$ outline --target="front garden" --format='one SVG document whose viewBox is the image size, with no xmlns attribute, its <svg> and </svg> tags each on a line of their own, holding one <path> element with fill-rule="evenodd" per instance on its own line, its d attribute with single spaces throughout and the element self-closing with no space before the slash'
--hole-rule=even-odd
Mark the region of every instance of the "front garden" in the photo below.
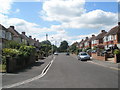
<svg viewBox="0 0 120 90">
<path fill-rule="evenodd" d="M 6 42 L 6 48 L 2 49 L 2 70 L 8 69 L 6 70 L 13 72 L 19 69 L 21 69 L 30 64 L 35 62 L 36 52 L 36 48 L 33 46 L 29 46 L 15 42 L 16 41 L 10 41 Z"/>
</svg>

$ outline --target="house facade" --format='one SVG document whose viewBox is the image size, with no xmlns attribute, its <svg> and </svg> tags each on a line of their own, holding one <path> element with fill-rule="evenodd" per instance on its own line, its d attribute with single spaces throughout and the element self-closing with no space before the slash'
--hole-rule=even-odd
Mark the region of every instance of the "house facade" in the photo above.
<svg viewBox="0 0 120 90">
<path fill-rule="evenodd" d="M 34 46 L 35 46 L 35 40 L 31 38 L 33 37 L 31 36 L 29 36 L 29 45 Z"/>
<path fill-rule="evenodd" d="M 83 43 L 84 43 L 84 49 L 87 49 L 89 45 L 88 41 L 89 39 L 87 36 L 86 38 Z"/>
<path fill-rule="evenodd" d="M 1 49 L 5 47 L 5 42 L 9 40 L 12 40 L 13 38 L 13 34 L 12 33 L 8 31 L 8 29 L 4 27 L 4 26 L 0 24 L 0 47 Z"/>
<path fill-rule="evenodd" d="M 92 41 L 92 46 L 91 44 L 92 48 L 93 49 L 96 45 L 96 47 L 100 47 L 103 48 L 104 46 L 104 42 L 103 44 L 104 40 L 103 41 L 105 34 L 108 33 L 104 30 L 101 30 L 101 33 L 96 36 Z"/>
<path fill-rule="evenodd" d="M 87 39 L 86 38 L 85 45 L 86 50 L 88 48 L 93 48 L 91 47 L 92 41 L 95 37 L 95 35 L 91 35 L 93 36 L 91 37 Z"/>
<path fill-rule="evenodd" d="M 104 40 L 105 49 L 109 49 L 114 48 L 114 47 L 116 44 L 119 49 L 120 47 L 120 23 L 118 23 L 118 26 L 114 27 L 105 35 Z"/>
<path fill-rule="evenodd" d="M 21 42 L 26 45 L 29 45 L 29 39 L 26 35 L 25 32 L 23 32 L 20 34 L 21 38 Z"/>
<path fill-rule="evenodd" d="M 84 47 L 84 40 L 82 39 L 79 43 L 79 49 L 83 49 Z"/>
<path fill-rule="evenodd" d="M 18 42 L 18 43 L 22 43 L 22 38 L 20 34 L 15 30 L 14 26 L 10 26 L 8 29 L 8 30 L 12 35 L 12 40 Z"/>
</svg>

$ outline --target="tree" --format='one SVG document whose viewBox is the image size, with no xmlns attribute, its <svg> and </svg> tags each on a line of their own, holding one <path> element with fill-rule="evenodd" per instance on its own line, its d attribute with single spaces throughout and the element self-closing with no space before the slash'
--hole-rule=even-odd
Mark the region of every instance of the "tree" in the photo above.
<svg viewBox="0 0 120 90">
<path fill-rule="evenodd" d="M 66 41 L 62 41 L 59 48 L 60 52 L 66 52 L 69 46 L 68 47 L 68 42 Z"/>
<path fill-rule="evenodd" d="M 40 46 L 39 50 L 40 48 L 40 53 L 45 55 L 42 56 L 48 56 L 49 54 L 50 52 L 51 54 L 51 48 L 52 46 L 50 41 L 48 40 L 40 42 Z"/>
</svg>

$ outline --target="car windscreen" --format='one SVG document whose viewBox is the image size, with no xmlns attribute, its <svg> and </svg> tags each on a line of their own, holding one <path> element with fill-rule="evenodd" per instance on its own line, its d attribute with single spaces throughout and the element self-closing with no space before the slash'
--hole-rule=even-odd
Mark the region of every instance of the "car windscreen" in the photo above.
<svg viewBox="0 0 120 90">
<path fill-rule="evenodd" d="M 87 55 L 87 53 L 82 53 L 79 55 Z"/>
</svg>

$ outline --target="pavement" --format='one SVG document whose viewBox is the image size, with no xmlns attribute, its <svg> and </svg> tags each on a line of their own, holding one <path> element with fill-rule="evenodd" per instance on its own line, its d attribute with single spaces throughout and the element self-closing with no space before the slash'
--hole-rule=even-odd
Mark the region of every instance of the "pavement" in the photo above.
<svg viewBox="0 0 120 90">
<path fill-rule="evenodd" d="M 45 59 L 36 61 L 34 65 L 33 63 L 33 65 L 26 68 L 17 72 L 13 73 L 2 73 L 2 86 L 4 86 L 12 84 L 26 80 L 32 78 L 41 74 L 42 72 L 42 71 L 52 59 L 52 56 L 50 56 L 46 58 Z"/>
<path fill-rule="evenodd" d="M 109 61 L 105 61 L 92 59 L 90 60 L 86 61 L 97 65 L 98 65 L 112 69 L 116 70 L 120 70 L 120 63 L 116 63 Z M 71 56 L 77 59 L 77 56 L 75 54 L 71 54 Z"/>
</svg>

